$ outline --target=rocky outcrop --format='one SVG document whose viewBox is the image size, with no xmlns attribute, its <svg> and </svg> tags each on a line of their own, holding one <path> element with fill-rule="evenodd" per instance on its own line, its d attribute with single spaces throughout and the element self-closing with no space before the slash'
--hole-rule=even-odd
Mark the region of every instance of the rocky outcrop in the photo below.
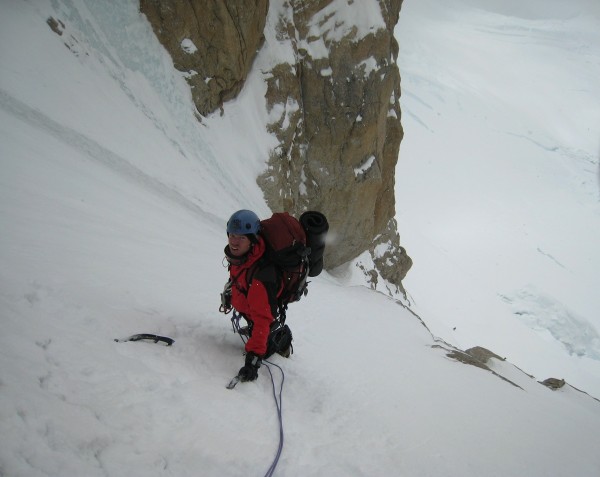
<svg viewBox="0 0 600 477">
<path fill-rule="evenodd" d="M 459 362 L 480 368 L 489 372 L 506 382 L 518 388 L 523 389 L 523 388 L 511 380 L 493 370 L 488 363 L 492 358 L 504 361 L 505 359 L 483 347 L 476 347 L 463 351 L 446 343 L 442 344 L 437 344 L 433 346 L 447 350 L 446 356 Z"/>
<path fill-rule="evenodd" d="M 270 209 L 277 211 L 285 210 L 298 216 L 307 209 L 319 210 L 328 217 L 333 244 L 326 248 L 325 267 L 331 269 L 369 251 L 375 270 L 364 270 L 372 286 L 380 277 L 399 287 L 412 262 L 400 244 L 395 217 L 394 177 L 403 132 L 400 120 L 400 76 L 396 62 L 398 46 L 393 34 L 403 0 L 377 0 L 378 10 L 373 2 L 321 0 L 271 0 L 274 45 L 287 45 L 293 59 L 286 58 L 263 73 L 267 81 L 266 106 L 273 121 L 266 127 L 278 138 L 279 144 L 271 153 L 266 171 L 258 179 Z M 198 110 L 202 115 L 212 111 L 240 90 L 261 40 L 269 6 L 266 1 L 174 0 L 141 0 L 141 8 L 151 22 L 158 37 L 172 55 L 176 67 L 187 73 Z"/>
<path fill-rule="evenodd" d="M 480 362 L 485 364 L 492 358 L 496 359 L 500 361 L 505 361 L 506 358 L 501 357 L 495 353 L 483 347 L 476 346 L 478 347 L 468 348 L 465 352 L 472 357 Z"/>
<path fill-rule="evenodd" d="M 555 390 L 563 388 L 565 384 L 565 380 L 563 379 L 553 378 L 549 378 L 543 381 L 540 381 L 540 383 L 553 390 Z"/>
<path fill-rule="evenodd" d="M 395 220 L 394 176 L 403 133 L 400 121 L 400 77 L 396 63 L 398 48 L 393 32 L 400 11 L 401 1 L 379 1 L 380 12 L 366 12 L 360 4 L 348 5 L 343 12 L 328 8 L 332 1 L 293 2 L 287 15 L 280 16 L 279 39 L 287 39 L 294 48 L 295 64 L 278 64 L 268 84 L 267 105 L 270 111 L 280 111 L 278 120 L 269 126 L 281 144 L 271 155 L 268 169 L 258 180 L 272 209 L 287 210 L 298 213 L 311 208 L 323 211 L 327 215 L 336 242 L 326 250 L 325 262 L 329 268 L 342 264 L 369 249 L 376 271 L 364 271 L 374 287 L 379 276 L 399 286 L 412 262 L 401 245 Z M 372 21 L 367 31 L 356 25 L 365 25 L 363 14 L 370 14 Z"/>
<path fill-rule="evenodd" d="M 155 33 L 172 57 L 175 68 L 185 73 L 192 92 L 193 99 L 200 114 L 205 115 L 221 107 L 224 102 L 234 98 L 242 88 L 257 52 L 264 39 L 263 33 L 269 4 L 269 0 L 140 0 L 140 9 L 146 16 L 152 25 Z"/>
<path fill-rule="evenodd" d="M 325 262 L 329 268 L 342 264 L 369 249 L 378 272 L 384 279 L 399 285 L 412 263 L 400 244 L 395 219 L 394 176 L 403 132 L 400 121 L 400 77 L 396 61 L 398 49 L 393 33 L 402 1 L 379 1 L 380 12 L 370 12 L 373 21 L 367 31 L 356 26 L 365 23 L 360 15 L 367 14 L 359 4 L 347 5 L 348 10 L 338 11 L 328 8 L 333 1 L 296 2 L 288 15 L 280 18 L 280 38 L 285 38 L 294 46 L 295 64 L 280 64 L 274 68 L 267 90 L 268 109 L 282 112 L 277 121 L 269 126 L 281 143 L 273 153 L 267 170 L 258 180 L 272 209 L 287 210 L 297 213 L 310 208 L 320 210 L 327 215 L 336 243 L 326 251 Z"/>
</svg>

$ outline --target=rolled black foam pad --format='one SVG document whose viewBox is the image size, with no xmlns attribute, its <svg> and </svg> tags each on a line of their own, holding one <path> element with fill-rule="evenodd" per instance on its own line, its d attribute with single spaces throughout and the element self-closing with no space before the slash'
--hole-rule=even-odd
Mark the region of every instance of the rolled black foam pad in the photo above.
<svg viewBox="0 0 600 477">
<path fill-rule="evenodd" d="M 329 226 L 328 222 L 324 214 L 316 211 L 307 211 L 302 214 L 299 220 L 307 235 L 307 244 L 311 249 L 311 253 L 309 257 L 309 276 L 314 277 L 320 274 L 323 268 L 323 256 L 325 248 L 325 241 Z"/>
</svg>

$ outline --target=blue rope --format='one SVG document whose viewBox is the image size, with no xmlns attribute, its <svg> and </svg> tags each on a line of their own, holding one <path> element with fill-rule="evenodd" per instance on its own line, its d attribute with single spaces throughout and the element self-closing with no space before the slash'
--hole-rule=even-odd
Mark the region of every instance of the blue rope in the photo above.
<svg viewBox="0 0 600 477">
<path fill-rule="evenodd" d="M 273 396 L 275 401 L 279 423 L 279 445 L 273 462 L 264 477 L 272 477 L 282 452 L 284 440 L 284 436 L 282 414 L 282 394 L 285 375 L 282 368 L 278 365 L 272 362 L 264 360 L 264 363 L 271 377 Z M 269 364 L 278 368 L 281 372 L 282 378 L 279 390 L 279 400 L 277 396 L 274 379 Z"/>
<path fill-rule="evenodd" d="M 279 424 L 279 445 L 274 459 L 271 465 L 265 475 L 265 477 L 272 477 L 282 452 L 284 440 L 283 422 L 282 415 L 282 395 L 285 376 L 283 369 L 278 365 L 265 359 L 263 362 L 269 373 L 272 385 L 272 390 L 277 412 Z M 279 399 L 277 396 L 276 388 L 273 375 L 269 364 L 278 368 L 281 372 L 282 378 L 279 390 Z M 244 343 L 247 343 L 243 336 L 239 335 L 240 328 L 239 323 L 240 317 L 235 311 L 231 320 L 234 331 L 238 334 Z"/>
</svg>

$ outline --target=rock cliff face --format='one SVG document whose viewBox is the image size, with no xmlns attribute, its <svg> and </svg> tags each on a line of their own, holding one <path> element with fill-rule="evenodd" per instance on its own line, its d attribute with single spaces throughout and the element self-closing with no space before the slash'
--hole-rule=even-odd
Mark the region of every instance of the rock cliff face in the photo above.
<svg viewBox="0 0 600 477">
<path fill-rule="evenodd" d="M 276 40 L 292 47 L 294 62 L 277 63 L 267 75 L 266 107 L 275 121 L 266 127 L 279 139 L 279 146 L 271 152 L 267 169 L 258 181 L 272 210 L 285 210 L 297 215 L 307 209 L 320 210 L 328 216 L 333 243 L 326 251 L 325 264 L 329 270 L 369 250 L 375 270 L 364 270 L 375 287 L 378 276 L 399 287 L 412 263 L 401 245 L 395 220 L 394 175 L 403 132 L 400 121 L 400 77 L 396 61 L 398 49 L 393 33 L 403 0 L 271 0 L 271 8 L 277 7 Z M 149 18 L 158 37 L 172 56 L 176 67 L 187 74 L 198 110 L 202 115 L 213 111 L 240 91 L 263 37 L 269 3 L 261 0 L 141 0 L 141 10 Z"/>
<path fill-rule="evenodd" d="M 268 10 L 269 0 L 140 0 L 140 8 L 152 24 L 155 33 L 163 45 L 171 55 L 175 66 L 178 70 L 186 73 L 186 78 L 191 88 L 193 99 L 200 114 L 205 115 L 217 109 L 226 101 L 234 98 L 242 88 L 256 54 L 264 38 L 263 32 Z"/>
</svg>

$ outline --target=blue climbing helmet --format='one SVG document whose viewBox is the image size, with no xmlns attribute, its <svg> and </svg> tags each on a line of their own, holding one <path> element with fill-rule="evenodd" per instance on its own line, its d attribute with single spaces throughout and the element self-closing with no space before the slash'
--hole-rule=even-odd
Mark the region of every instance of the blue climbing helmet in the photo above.
<svg viewBox="0 0 600 477">
<path fill-rule="evenodd" d="M 256 214 L 252 211 L 243 209 L 236 212 L 230 217 L 227 223 L 227 232 L 228 234 L 256 236 L 260 229 L 260 220 Z"/>
</svg>

